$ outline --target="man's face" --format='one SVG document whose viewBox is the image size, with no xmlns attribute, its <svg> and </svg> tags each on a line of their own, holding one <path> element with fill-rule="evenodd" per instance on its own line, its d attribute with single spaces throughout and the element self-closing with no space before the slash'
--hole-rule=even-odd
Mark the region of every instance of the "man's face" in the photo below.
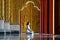
<svg viewBox="0 0 60 40">
<path fill-rule="evenodd" d="M 29 24 L 30 26 L 30 23 Z"/>
</svg>

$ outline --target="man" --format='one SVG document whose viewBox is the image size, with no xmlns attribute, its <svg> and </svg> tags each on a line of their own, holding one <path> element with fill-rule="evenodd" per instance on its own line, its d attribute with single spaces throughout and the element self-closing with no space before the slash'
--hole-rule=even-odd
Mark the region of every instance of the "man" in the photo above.
<svg viewBox="0 0 60 40">
<path fill-rule="evenodd" d="M 30 22 L 27 22 L 26 26 L 27 24 L 26 29 L 26 33 L 28 34 L 32 34 L 32 30 L 30 28 Z"/>
<path fill-rule="evenodd" d="M 34 37 L 34 33 L 30 28 L 30 22 L 27 22 L 26 26 L 27 24 L 26 29 L 26 34 L 27 40 L 31 40 L 29 39 Z"/>
</svg>

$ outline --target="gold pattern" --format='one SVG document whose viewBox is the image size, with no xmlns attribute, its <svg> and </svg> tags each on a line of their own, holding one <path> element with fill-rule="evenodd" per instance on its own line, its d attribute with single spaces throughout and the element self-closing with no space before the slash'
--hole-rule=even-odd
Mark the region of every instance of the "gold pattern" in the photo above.
<svg viewBox="0 0 60 40">
<path fill-rule="evenodd" d="M 39 28 L 40 27 L 40 6 L 39 5 L 40 5 L 40 1 L 39 0 L 25 0 L 25 1 L 24 0 L 0 0 L 0 19 L 4 19 L 4 21 L 6 21 L 6 22 L 10 22 L 10 24 L 20 24 L 21 25 L 21 30 L 22 30 L 22 32 L 25 32 L 24 30 L 26 30 L 26 24 L 28 20 L 31 23 L 31 28 L 34 32 L 39 32 L 40 29 Z M 24 29 L 24 30 L 23 29 Z"/>
<path fill-rule="evenodd" d="M 31 29 L 35 32 L 39 32 L 39 30 L 38 30 L 40 26 L 39 27 L 40 21 L 40 12 L 36 7 L 35 8 L 33 3 L 32 3 L 30 3 L 22 8 L 24 10 L 21 10 L 21 15 L 22 19 L 21 17 L 21 22 L 22 26 L 21 24 L 22 28 L 22 32 L 24 32 L 25 32 L 26 28 L 26 24 L 28 20 L 31 24 Z M 37 29 L 37 27 L 38 27 L 38 28 Z M 24 31 L 23 30 L 24 28 Z"/>
</svg>

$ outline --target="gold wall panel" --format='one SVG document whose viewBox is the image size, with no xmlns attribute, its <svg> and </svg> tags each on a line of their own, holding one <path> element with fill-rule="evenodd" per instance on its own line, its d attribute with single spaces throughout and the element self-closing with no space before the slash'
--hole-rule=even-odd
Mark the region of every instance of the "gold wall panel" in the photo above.
<svg viewBox="0 0 60 40">
<path fill-rule="evenodd" d="M 39 32 L 39 27 L 41 26 L 39 24 L 40 24 L 40 11 L 38 10 L 38 8 L 40 9 L 39 7 L 41 7 L 39 6 L 40 5 L 40 1 L 39 0 L 0 0 L 0 13 L 1 15 L 0 15 L 0 20 L 1 18 L 3 19 L 4 18 L 5 21 L 10 22 L 11 24 L 21 24 L 21 29 L 22 29 L 22 32 L 25 32 L 26 31 L 26 24 L 28 20 L 31 23 L 31 28 L 34 32 Z M 28 6 L 24 8 L 23 10 L 22 9 L 24 6 Z M 28 1 L 31 1 L 31 3 L 28 3 Z M 21 19 L 20 19 L 20 16 L 21 16 Z M 20 20 L 21 20 L 21 23 L 20 23 Z M 1 6 L 1 4 L 3 5 Z M 3 15 L 3 18 L 2 18 Z M 25 29 L 23 30 L 23 29 Z M 28 3 L 28 4 L 27 4 Z M 24 30 L 25 30 L 25 31 Z"/>
<path fill-rule="evenodd" d="M 26 23 L 29 21 L 31 24 L 31 28 L 34 32 L 38 33 L 40 29 L 39 26 L 40 28 L 40 11 L 35 7 L 33 6 L 36 6 L 32 3 L 28 3 L 28 4 L 24 6 L 24 8 L 21 12 L 21 26 L 22 32 L 25 32 L 26 30 Z M 22 8 L 23 8 L 23 7 L 22 6 Z M 24 30 L 23 31 L 23 29 L 24 29 Z"/>
<path fill-rule="evenodd" d="M 10 10 L 11 14 L 10 12 L 11 21 L 10 19 L 11 24 L 20 24 L 20 16 L 19 9 L 20 11 L 19 5 L 19 3 L 20 5 L 19 0 L 11 0 L 10 3 Z"/>
</svg>

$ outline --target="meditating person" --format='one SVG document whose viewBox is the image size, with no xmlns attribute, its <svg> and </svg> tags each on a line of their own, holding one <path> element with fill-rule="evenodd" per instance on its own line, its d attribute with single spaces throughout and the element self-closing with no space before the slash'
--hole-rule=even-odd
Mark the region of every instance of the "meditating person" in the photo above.
<svg viewBox="0 0 60 40">
<path fill-rule="evenodd" d="M 30 28 L 30 22 L 27 22 L 26 27 L 26 33 L 28 34 L 32 34 L 32 30 Z"/>
<path fill-rule="evenodd" d="M 34 37 L 34 33 L 30 28 L 30 22 L 27 22 L 26 27 L 26 36 L 27 40 L 29 40 Z"/>
</svg>

